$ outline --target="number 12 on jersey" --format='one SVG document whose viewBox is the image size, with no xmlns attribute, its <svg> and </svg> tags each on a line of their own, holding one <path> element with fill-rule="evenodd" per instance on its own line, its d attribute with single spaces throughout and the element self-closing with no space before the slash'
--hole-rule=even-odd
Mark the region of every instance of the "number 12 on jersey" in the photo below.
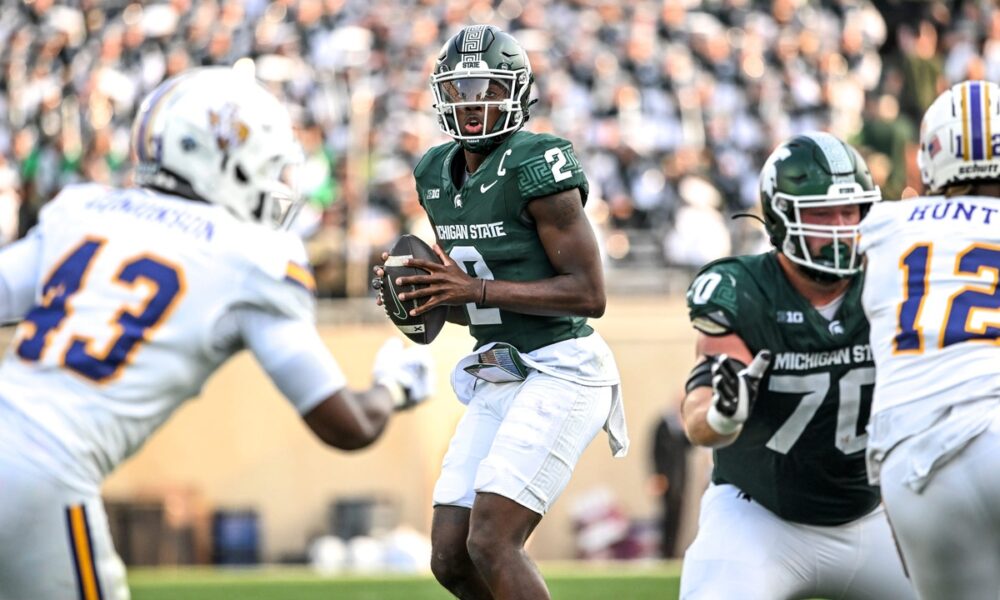
<svg viewBox="0 0 1000 600">
<path fill-rule="evenodd" d="M 182 269 L 148 253 L 126 258 L 113 279 L 114 284 L 133 289 L 142 282 L 149 291 L 138 307 L 122 306 L 109 321 L 109 326 L 118 334 L 103 349 L 95 350 L 93 338 L 73 334 L 63 352 L 61 361 L 64 366 L 92 381 L 103 383 L 114 379 L 152 330 L 168 316 L 186 289 Z M 90 269 L 107 240 L 99 238 L 87 238 L 67 254 L 50 273 L 42 288 L 42 299 L 27 314 L 22 325 L 15 353 L 23 359 L 32 362 L 39 361 L 47 350 L 52 336 L 72 313 L 74 297 L 85 289 Z"/>
<path fill-rule="evenodd" d="M 1000 310 L 1000 247 L 986 244 L 972 244 L 957 254 L 953 275 L 957 278 L 980 277 L 985 273 L 989 275 L 993 282 L 976 285 L 966 285 L 949 296 L 936 346 L 941 348 L 965 341 L 978 340 L 996 341 L 1000 334 L 1000 322 L 991 323 L 984 319 L 978 326 L 973 323 L 973 314 L 975 310 L 995 311 Z M 932 265 L 933 243 L 919 243 L 910 247 L 900 260 L 899 266 L 903 274 L 903 301 L 899 304 L 897 333 L 893 342 L 894 353 L 899 354 L 911 353 L 918 354 L 924 351 L 925 335 L 921 322 L 924 305 L 931 283 L 929 276 Z"/>
</svg>

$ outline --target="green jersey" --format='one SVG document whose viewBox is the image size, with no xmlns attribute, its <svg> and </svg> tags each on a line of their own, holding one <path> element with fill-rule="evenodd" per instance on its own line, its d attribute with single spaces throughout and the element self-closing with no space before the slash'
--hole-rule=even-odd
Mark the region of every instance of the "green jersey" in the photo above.
<svg viewBox="0 0 1000 600">
<path fill-rule="evenodd" d="M 471 276 L 479 278 L 529 282 L 558 275 L 549 260 L 527 208 L 529 201 L 579 187 L 584 203 L 588 193 L 588 184 L 570 143 L 562 138 L 520 130 L 513 134 L 489 154 L 474 174 L 466 174 L 462 146 L 453 142 L 434 147 L 425 154 L 414 171 L 418 196 L 429 218 L 442 249 Z M 470 303 L 466 305 L 471 333 L 476 339 L 477 347 L 489 342 L 507 342 L 525 353 L 559 341 L 590 335 L 593 331 L 582 317 L 558 317 L 529 315 Z"/>
<path fill-rule="evenodd" d="M 814 525 L 837 525 L 857 519 L 874 509 L 880 499 L 877 488 L 868 485 L 864 455 L 874 382 L 874 364 L 869 342 L 869 326 L 861 307 L 862 276 L 855 277 L 832 321 L 827 319 L 791 287 L 773 253 L 719 260 L 702 268 L 686 294 L 692 325 L 707 335 L 737 334 L 744 341 L 753 355 L 764 348 L 773 352 L 772 364 L 760 383 L 759 394 L 740 435 L 732 445 L 715 450 L 714 483 L 730 483 L 783 519 Z"/>
</svg>

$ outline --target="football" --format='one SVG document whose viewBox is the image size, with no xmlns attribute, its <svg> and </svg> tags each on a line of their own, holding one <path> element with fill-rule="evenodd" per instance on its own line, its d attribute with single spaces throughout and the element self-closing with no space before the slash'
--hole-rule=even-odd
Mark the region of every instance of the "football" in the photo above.
<svg viewBox="0 0 1000 600">
<path fill-rule="evenodd" d="M 405 261 L 410 258 L 426 259 L 440 264 L 440 260 L 429 245 L 419 238 L 410 234 L 404 234 L 393 245 L 384 266 L 383 300 L 387 314 L 399 330 L 411 340 L 420 344 L 428 344 L 439 334 L 446 320 L 448 306 L 442 306 L 415 317 L 409 315 L 409 311 L 423 303 L 426 299 L 410 299 L 401 302 L 397 295 L 420 288 L 414 285 L 396 286 L 395 279 L 402 277 L 427 274 L 426 270 L 404 266 Z"/>
</svg>

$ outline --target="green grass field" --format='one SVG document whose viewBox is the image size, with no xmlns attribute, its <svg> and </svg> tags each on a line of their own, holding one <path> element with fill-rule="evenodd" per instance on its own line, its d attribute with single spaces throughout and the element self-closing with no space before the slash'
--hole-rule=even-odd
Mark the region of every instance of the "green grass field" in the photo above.
<svg viewBox="0 0 1000 600">
<path fill-rule="evenodd" d="M 304 569 L 280 568 L 252 569 L 130 569 L 129 578 L 133 600 L 448 600 L 453 597 L 440 588 L 431 575 L 351 575 L 321 576 Z M 675 600 L 679 593 L 679 564 L 663 563 L 636 565 L 625 563 L 560 563 L 541 566 L 554 600 Z"/>
</svg>

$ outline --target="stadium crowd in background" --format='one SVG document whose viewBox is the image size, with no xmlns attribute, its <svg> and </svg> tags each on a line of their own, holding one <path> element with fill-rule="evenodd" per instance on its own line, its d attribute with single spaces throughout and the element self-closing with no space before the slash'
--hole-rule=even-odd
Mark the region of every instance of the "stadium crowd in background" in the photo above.
<svg viewBox="0 0 1000 600">
<path fill-rule="evenodd" d="M 779 141 L 806 129 L 825 129 L 860 146 L 889 200 L 920 189 L 914 163 L 919 117 L 946 85 L 969 78 L 1000 81 L 1000 10 L 989 0 L 942 2 L 867 2 L 860 0 L 635 0 L 562 0 L 545 2 L 469 0 L 174 0 L 144 4 L 113 0 L 38 0 L 3 4 L 0 19 L 0 243 L 19 237 L 34 223 L 38 209 L 65 184 L 85 179 L 127 185 L 128 129 L 141 98 L 164 79 L 190 66 L 254 60 L 257 75 L 292 106 L 306 157 L 303 185 L 313 207 L 300 222 L 323 295 L 364 294 L 369 263 L 402 229 L 420 233 L 426 225 L 415 195 L 411 171 L 422 149 L 443 140 L 435 125 L 427 82 L 434 50 L 466 23 L 492 23 L 516 35 L 530 52 L 539 100 L 532 123 L 536 131 L 558 131 L 576 145 L 593 187 L 590 215 L 602 231 L 603 252 L 615 263 L 695 267 L 719 256 L 762 248 L 763 237 L 752 221 L 730 221 L 727 216 L 756 207 L 758 166 Z"/>
</svg>

